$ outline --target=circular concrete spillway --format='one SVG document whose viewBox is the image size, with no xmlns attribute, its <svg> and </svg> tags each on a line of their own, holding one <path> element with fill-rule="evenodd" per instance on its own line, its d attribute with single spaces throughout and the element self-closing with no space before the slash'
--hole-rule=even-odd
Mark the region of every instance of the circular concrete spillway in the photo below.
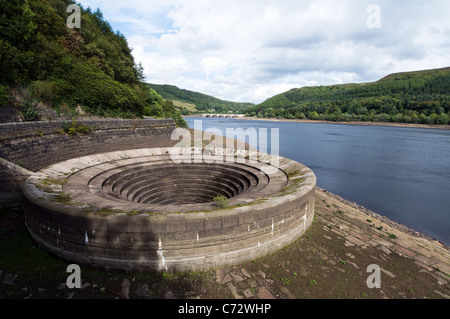
<svg viewBox="0 0 450 319">
<path fill-rule="evenodd" d="M 190 164 L 175 164 L 168 161 L 147 161 L 136 160 L 137 163 L 107 170 L 97 176 L 88 183 L 91 190 L 97 190 L 115 198 L 119 198 L 136 203 L 162 205 L 186 205 L 212 202 L 216 196 L 223 196 L 230 199 L 245 193 L 246 194 L 260 190 L 269 184 L 269 176 L 257 168 L 243 164 L 208 164 L 204 163 Z M 277 184 L 285 186 L 287 182 L 285 176 L 281 175 Z"/>
<path fill-rule="evenodd" d="M 234 264 L 260 257 L 277 250 L 297 239 L 306 231 L 313 221 L 316 179 L 314 173 L 304 165 L 288 159 L 259 153 L 255 161 L 235 154 L 232 161 L 210 156 L 193 156 L 181 163 L 174 161 L 171 156 L 172 148 L 163 149 L 159 148 L 107 153 L 74 159 L 47 167 L 28 179 L 24 186 L 26 221 L 27 228 L 34 239 L 47 250 L 69 261 L 109 269 L 175 271 L 199 270 Z M 218 207 L 213 201 L 218 196 L 227 197 L 227 207 Z"/>
</svg>

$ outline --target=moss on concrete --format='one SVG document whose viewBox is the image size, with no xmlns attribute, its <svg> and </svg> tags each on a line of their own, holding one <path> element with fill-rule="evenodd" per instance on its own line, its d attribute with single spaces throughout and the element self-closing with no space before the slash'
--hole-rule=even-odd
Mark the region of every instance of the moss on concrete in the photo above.
<svg viewBox="0 0 450 319">
<path fill-rule="evenodd" d="M 65 270 L 70 263 L 53 257 L 42 250 L 32 241 L 24 226 L 23 214 L 18 210 L 0 211 L 0 271 L 0 281 L 10 274 L 18 276 L 12 286 L 1 284 L 0 298 L 63 299 L 68 298 L 93 299 L 108 299 L 121 298 L 124 281 L 129 280 L 129 297 L 156 299 L 169 298 L 230 299 L 239 298 L 250 299 L 267 298 L 323 299 L 450 299 L 449 273 L 445 272 L 450 264 L 448 248 L 427 239 L 415 237 L 391 227 L 379 219 L 361 212 L 331 196 L 318 190 L 316 200 L 316 215 L 313 225 L 302 238 L 272 254 L 232 267 L 225 267 L 215 270 L 178 273 L 140 274 L 91 269 L 86 266 L 81 266 L 83 289 L 69 290 L 65 284 L 68 274 Z M 365 282 L 370 274 L 365 270 L 369 264 L 378 264 L 382 269 L 382 289 L 369 289 Z M 353 237 L 361 240 L 360 246 L 349 242 Z M 394 233 L 399 238 L 393 239 L 388 235 Z M 373 224 L 384 227 L 379 231 Z"/>
</svg>

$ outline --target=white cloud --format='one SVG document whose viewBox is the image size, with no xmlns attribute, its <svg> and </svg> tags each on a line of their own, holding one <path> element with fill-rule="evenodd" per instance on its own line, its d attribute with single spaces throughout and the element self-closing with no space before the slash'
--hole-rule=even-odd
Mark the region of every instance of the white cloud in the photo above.
<svg viewBox="0 0 450 319">
<path fill-rule="evenodd" d="M 166 83 L 212 95 L 223 99 L 259 103 L 272 96 L 296 87 L 314 84 L 325 85 L 340 83 L 374 81 L 392 72 L 407 71 L 448 66 L 450 51 L 448 12 L 450 4 L 447 0 L 418 1 L 364 0 L 282 0 L 231 0 L 227 1 L 207 0 L 122 1 L 116 0 L 105 1 L 81 0 L 82 5 L 101 9 L 105 17 L 115 29 L 119 29 L 127 38 L 137 61 L 142 61 L 148 81 L 154 83 Z M 381 29 L 370 29 L 367 25 L 367 7 L 374 2 L 381 8 Z"/>
</svg>

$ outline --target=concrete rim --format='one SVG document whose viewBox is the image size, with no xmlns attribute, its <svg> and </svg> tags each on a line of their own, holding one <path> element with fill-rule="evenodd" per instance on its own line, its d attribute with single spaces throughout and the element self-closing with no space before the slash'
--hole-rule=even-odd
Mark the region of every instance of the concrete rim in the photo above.
<svg viewBox="0 0 450 319">
<path fill-rule="evenodd" d="M 233 264 L 265 255 L 288 244 L 302 235 L 312 223 L 314 215 L 314 196 L 317 178 L 310 169 L 299 163 L 285 158 L 259 153 L 259 160 L 254 164 L 236 154 L 235 159 L 246 163 L 241 164 L 260 170 L 273 168 L 269 183 L 262 189 L 255 188 L 255 192 L 245 192 L 229 200 L 230 207 L 217 210 L 211 202 L 191 205 L 145 205 L 107 196 L 95 189 L 95 178 L 107 171 L 125 165 L 141 164 L 149 160 L 167 159 L 173 147 L 114 152 L 82 157 L 53 165 L 28 178 L 23 189 L 26 203 L 27 226 L 33 238 L 48 250 L 63 258 L 106 268 L 157 270 L 184 270 L 203 269 Z M 113 243 L 112 233 L 119 238 L 126 238 L 132 243 Z M 70 223 L 80 224 L 79 229 L 72 229 Z M 66 238 L 62 229 L 66 227 L 69 233 Z M 219 226 L 207 226 L 213 221 Z M 128 255 L 124 250 L 134 250 Z"/>
</svg>

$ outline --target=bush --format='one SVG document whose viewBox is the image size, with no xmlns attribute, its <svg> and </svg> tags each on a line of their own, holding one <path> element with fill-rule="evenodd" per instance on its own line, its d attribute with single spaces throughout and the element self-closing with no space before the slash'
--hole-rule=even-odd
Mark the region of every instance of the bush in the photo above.
<svg viewBox="0 0 450 319">
<path fill-rule="evenodd" d="M 228 200 L 225 196 L 219 195 L 213 199 L 213 200 L 216 206 L 220 208 L 224 208 L 228 206 Z"/>
<path fill-rule="evenodd" d="M 143 112 L 144 115 L 149 116 L 161 118 L 165 117 L 173 119 L 178 127 L 189 128 L 187 123 L 182 116 L 181 112 L 175 107 L 172 101 L 167 100 L 163 101 L 161 98 L 161 101 L 154 101 L 151 105 L 144 107 Z"/>
<path fill-rule="evenodd" d="M 181 115 L 182 114 L 176 114 L 172 116 L 177 126 L 183 128 L 188 128 L 188 125 L 186 121 Z"/>
<path fill-rule="evenodd" d="M 9 98 L 8 89 L 6 86 L 0 85 L 0 107 L 1 107 L 5 106 L 8 102 Z"/>
<path fill-rule="evenodd" d="M 35 121 L 39 120 L 39 114 L 38 112 L 33 105 L 31 101 L 30 101 L 27 100 L 23 102 L 21 106 L 21 111 L 23 115 L 25 121 Z"/>
<path fill-rule="evenodd" d="M 71 121 L 73 122 L 69 125 L 68 123 L 63 124 L 62 128 L 64 132 L 72 136 L 76 135 L 79 133 L 84 135 L 89 133 L 92 129 L 92 128 L 86 125 L 77 123 L 76 121 Z"/>
<path fill-rule="evenodd" d="M 63 99 L 74 105 L 79 104 L 87 107 L 91 110 L 100 115 L 101 110 L 111 110 L 121 112 L 131 112 L 138 115 L 142 115 L 143 107 L 139 102 L 135 91 L 130 86 L 118 82 L 109 77 L 89 63 L 74 62 L 74 70 L 67 74 L 65 80 L 57 82 Z"/>
<path fill-rule="evenodd" d="M 148 116 L 157 117 L 164 117 L 164 113 L 162 108 L 159 104 L 155 104 L 155 105 L 146 106 L 144 109 L 144 115 Z"/>
<path fill-rule="evenodd" d="M 449 123 L 449 119 L 447 115 L 445 113 L 438 115 L 438 116 L 435 121 L 436 124 L 445 125 Z"/>
<path fill-rule="evenodd" d="M 30 88 L 32 95 L 35 99 L 40 101 L 43 102 L 50 102 L 54 100 L 56 96 L 56 86 L 54 82 L 46 81 L 36 81 L 31 84 Z"/>
</svg>

